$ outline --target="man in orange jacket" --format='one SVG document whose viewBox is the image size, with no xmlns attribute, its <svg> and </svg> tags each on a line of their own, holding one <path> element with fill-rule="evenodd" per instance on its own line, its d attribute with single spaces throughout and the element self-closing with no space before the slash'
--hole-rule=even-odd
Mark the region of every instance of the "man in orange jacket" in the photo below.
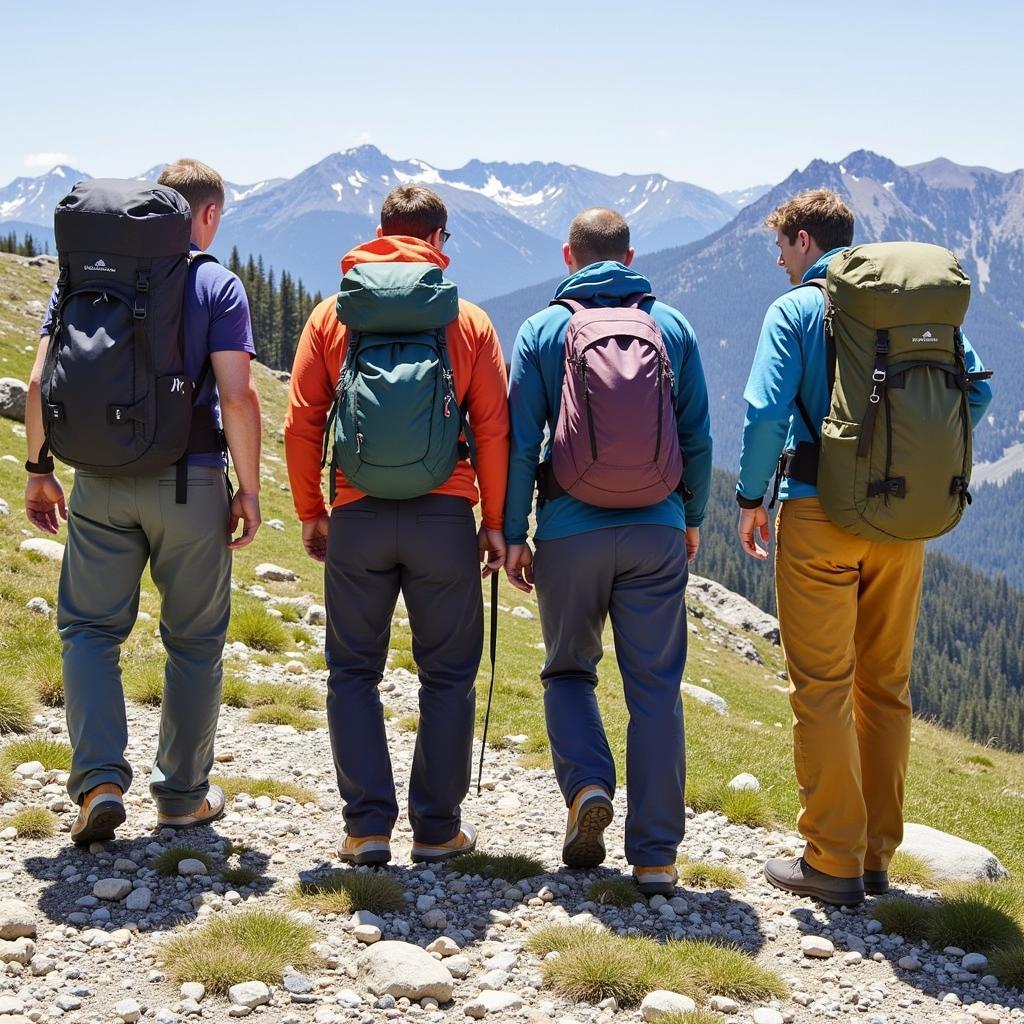
<svg viewBox="0 0 1024 1024">
<path fill-rule="evenodd" d="M 459 299 L 457 318 L 444 327 L 444 343 L 454 379 L 454 399 L 469 421 L 476 448 L 476 465 L 459 458 L 449 478 L 427 494 L 403 499 L 367 496 L 336 470 L 330 516 L 321 491 L 321 464 L 325 428 L 353 332 L 338 320 L 336 295 L 316 306 L 304 328 L 295 357 L 285 429 L 285 448 L 293 497 L 307 554 L 326 565 L 328 723 L 347 830 L 338 857 L 354 864 L 386 864 L 391 858 L 390 840 L 398 809 L 378 688 L 386 664 L 391 620 L 400 591 L 408 611 L 420 684 L 420 717 L 409 790 L 413 861 L 438 862 L 474 848 L 475 828 L 461 821 L 460 805 L 470 786 L 476 679 L 483 645 L 483 616 L 479 562 L 485 562 L 484 576 L 502 566 L 507 548 L 502 532 L 509 443 L 506 370 L 497 335 L 484 311 Z M 447 211 L 440 197 L 422 186 L 399 186 L 385 198 L 376 239 L 352 249 L 341 262 L 343 274 L 367 264 L 424 264 L 446 270 Z M 483 524 L 477 532 L 472 507 L 480 500 Z"/>
</svg>

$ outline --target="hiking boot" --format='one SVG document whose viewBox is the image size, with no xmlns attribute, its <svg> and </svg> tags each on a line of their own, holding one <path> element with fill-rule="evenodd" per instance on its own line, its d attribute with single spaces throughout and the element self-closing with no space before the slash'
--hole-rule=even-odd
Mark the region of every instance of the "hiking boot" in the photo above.
<svg viewBox="0 0 1024 1024">
<path fill-rule="evenodd" d="M 439 863 L 472 851 L 476 848 L 477 830 L 470 824 L 464 824 L 454 838 L 443 844 L 427 844 L 414 840 L 411 853 L 411 860 L 415 863 Z"/>
<path fill-rule="evenodd" d="M 865 870 L 863 874 L 863 883 L 865 895 L 879 896 L 887 894 L 890 887 L 888 873 L 886 870 Z"/>
<path fill-rule="evenodd" d="M 221 818 L 225 812 L 225 797 L 221 788 L 216 785 L 210 785 L 206 798 L 200 806 L 192 813 L 183 815 L 168 815 L 158 811 L 157 820 L 157 827 L 162 828 L 166 827 L 181 830 L 194 828 L 209 824 Z"/>
<path fill-rule="evenodd" d="M 839 878 L 815 869 L 801 857 L 787 859 L 774 859 L 767 862 L 764 868 L 764 874 L 769 883 L 782 890 L 801 896 L 808 896 L 829 904 L 839 906 L 851 906 L 863 903 L 865 888 L 861 878 Z"/>
<path fill-rule="evenodd" d="M 346 836 L 337 849 L 338 857 L 342 862 L 359 866 L 376 866 L 388 864 L 391 859 L 390 836 L 386 835 L 373 835 L 375 836 L 358 837 Z"/>
<path fill-rule="evenodd" d="M 674 864 L 665 866 L 633 866 L 633 880 L 642 895 L 649 897 L 656 895 L 670 896 L 674 893 L 678 877 L 678 871 Z"/>
<path fill-rule="evenodd" d="M 562 860 L 570 868 L 592 868 L 601 864 L 607 856 L 602 834 L 613 819 L 613 805 L 608 793 L 602 786 L 590 785 L 582 788 L 573 799 L 568 812 L 566 836 L 562 852 Z"/>
<path fill-rule="evenodd" d="M 84 795 L 80 811 L 71 829 L 71 838 L 74 843 L 84 845 L 112 840 L 115 835 L 115 829 L 126 820 L 122 789 L 117 784 L 107 783 L 94 787 Z"/>
</svg>

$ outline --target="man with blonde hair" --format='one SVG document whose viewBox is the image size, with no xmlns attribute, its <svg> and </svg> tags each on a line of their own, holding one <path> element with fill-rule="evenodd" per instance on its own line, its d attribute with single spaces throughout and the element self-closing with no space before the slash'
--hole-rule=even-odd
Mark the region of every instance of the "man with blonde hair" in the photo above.
<svg viewBox="0 0 1024 1024">
<path fill-rule="evenodd" d="M 767 880 L 777 888 L 837 905 L 851 905 L 888 890 L 888 861 L 902 840 L 904 783 L 909 759 L 911 716 L 909 680 L 924 561 L 924 540 L 867 539 L 833 523 L 819 498 L 819 464 L 836 371 L 834 336 L 827 340 L 823 283 L 830 266 L 853 243 L 854 214 L 835 192 L 819 189 L 802 193 L 774 210 L 765 225 L 775 231 L 778 261 L 795 287 L 773 302 L 766 314 L 745 393 L 747 408 L 737 490 L 739 538 L 745 552 L 764 560 L 770 534 L 764 498 L 777 464 L 776 491 L 782 504 L 777 523 L 775 558 L 777 604 L 794 716 L 794 756 L 801 808 L 797 826 L 807 842 L 801 857 L 770 860 L 764 868 Z M 977 425 L 992 395 L 987 383 L 974 381 L 967 394 L 972 422 Z M 966 381 L 982 368 L 977 356 L 963 338 Z M 877 331 L 879 352 L 888 350 L 888 330 Z M 854 430 L 859 424 L 842 423 L 841 429 Z"/>
<path fill-rule="evenodd" d="M 141 577 L 148 564 L 161 598 L 160 629 L 167 656 L 159 738 L 150 784 L 159 826 L 187 828 L 211 822 L 224 813 L 224 793 L 209 782 L 220 703 L 223 648 L 229 619 L 232 551 L 251 543 L 259 526 L 261 413 L 249 366 L 254 353 L 247 299 L 239 279 L 203 252 L 214 240 L 224 204 L 224 184 L 218 172 L 196 160 L 180 160 L 164 169 L 157 185 L 109 180 L 79 183 L 57 211 L 69 222 L 77 209 L 97 208 L 76 231 L 96 251 L 103 252 L 102 230 L 123 231 L 125 208 L 146 213 L 140 220 L 169 222 L 160 251 L 135 261 L 128 253 L 147 227 L 136 224 L 124 245 L 105 258 L 77 259 L 75 249 L 60 254 L 62 273 L 51 302 L 31 379 L 27 416 L 28 478 L 25 501 L 29 520 L 43 532 L 57 533 L 58 516 L 68 518 L 68 535 L 58 591 L 57 625 L 62 639 L 66 713 L 73 754 L 68 790 L 81 809 L 70 835 L 79 845 L 110 839 L 125 817 L 123 796 L 133 777 L 126 755 L 127 727 L 118 655 L 137 619 Z M 155 378 L 157 418 L 144 421 L 145 432 L 163 428 L 194 387 L 185 453 L 176 464 L 148 464 L 136 474 L 79 468 L 68 507 L 47 451 L 65 417 L 104 432 L 114 439 L 141 435 L 130 421 L 148 415 L 152 394 L 131 405 L 109 404 L 107 418 L 91 422 L 80 395 L 69 412 L 41 400 L 53 392 L 58 375 L 50 370 L 58 355 L 49 353 L 51 332 L 61 339 L 63 359 L 93 330 L 117 338 L 105 359 L 146 347 L 151 358 L 160 328 L 178 365 L 173 375 Z M 120 279 L 136 262 L 134 317 L 116 320 Z M 101 396 L 103 403 L 122 402 L 127 383 L 115 368 L 106 378 L 119 393 Z M 239 489 L 232 495 L 226 476 L 229 450 Z M 76 295 L 75 274 L 93 274 Z M 81 371 L 65 361 L 64 378 Z M 109 454 L 95 450 L 94 446 L 91 462 Z M 231 540 L 239 521 L 245 532 Z"/>
</svg>

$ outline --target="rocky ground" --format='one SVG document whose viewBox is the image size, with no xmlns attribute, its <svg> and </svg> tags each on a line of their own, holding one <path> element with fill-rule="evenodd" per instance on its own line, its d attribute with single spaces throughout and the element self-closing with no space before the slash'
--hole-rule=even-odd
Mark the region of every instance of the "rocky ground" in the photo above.
<svg viewBox="0 0 1024 1024">
<path fill-rule="evenodd" d="M 540 960 L 523 949 L 528 934 L 545 924 L 594 921 L 619 933 L 726 940 L 741 947 L 790 983 L 791 997 L 764 1006 L 715 1001 L 729 1021 L 782 1024 L 826 1019 L 878 1023 L 1024 1020 L 1020 993 L 1004 990 L 970 949 L 937 951 L 882 932 L 868 904 L 855 911 L 832 911 L 772 890 L 759 873 L 765 857 L 792 854 L 801 847 L 796 835 L 734 825 L 715 813 L 691 815 L 683 852 L 691 859 L 719 862 L 739 870 L 747 881 L 739 891 L 678 891 L 674 899 L 641 899 L 625 910 L 587 901 L 591 882 L 628 871 L 621 845 L 626 793 L 618 793 L 607 864 L 600 871 L 571 873 L 559 866 L 565 812 L 551 771 L 520 767 L 513 742 L 505 749 L 488 751 L 483 795 L 469 794 L 464 817 L 478 826 L 482 851 L 534 855 L 544 863 L 546 874 L 512 885 L 409 864 L 411 836 L 406 822 L 397 824 L 391 873 L 406 889 L 406 907 L 399 913 L 342 918 L 315 914 L 322 966 L 305 974 L 293 973 L 269 993 L 259 984 L 229 999 L 170 982 L 161 967 L 160 943 L 236 906 L 286 909 L 295 881 L 338 866 L 334 850 L 343 830 L 326 731 L 249 724 L 246 711 L 224 707 L 218 737 L 216 771 L 224 775 L 285 777 L 316 792 L 317 804 L 238 796 L 217 826 L 177 839 L 170 832 L 155 833 L 155 810 L 145 787 L 156 739 L 157 710 L 129 704 L 130 759 L 137 778 L 126 799 L 129 817 L 116 842 L 82 851 L 67 839 L 74 812 L 63 790 L 64 774 L 22 765 L 23 784 L 2 815 L 43 804 L 59 814 L 61 831 L 51 840 L 27 840 L 0 833 L 0 901 L 0 922 L 0 1021 L 171 1021 L 249 1015 L 273 1022 L 377 1021 L 407 1017 L 433 1022 L 479 1017 L 602 1024 L 640 1021 L 641 1010 L 569 1003 L 541 987 Z M 371 974 L 408 972 L 408 944 L 432 945 L 433 966 L 446 968 L 453 984 L 451 1000 L 415 1002 L 370 994 Z M 393 726 L 416 709 L 416 683 L 412 674 L 397 668 L 382 684 L 384 704 L 394 712 L 390 727 L 392 756 L 400 786 L 407 780 L 415 736 Z M 253 679 L 305 682 L 324 688 L 324 675 L 299 663 L 266 665 L 237 643 L 228 650 L 228 663 Z M 151 867 L 159 853 L 183 840 L 213 854 L 210 871 L 164 877 Z M 227 840 L 250 849 L 242 862 L 262 870 L 264 879 L 236 891 L 218 878 Z M 39 733 L 67 739 L 58 710 L 37 721 Z M 407 944 L 401 947 L 378 945 L 381 961 L 369 969 L 358 958 L 380 938 Z"/>
</svg>

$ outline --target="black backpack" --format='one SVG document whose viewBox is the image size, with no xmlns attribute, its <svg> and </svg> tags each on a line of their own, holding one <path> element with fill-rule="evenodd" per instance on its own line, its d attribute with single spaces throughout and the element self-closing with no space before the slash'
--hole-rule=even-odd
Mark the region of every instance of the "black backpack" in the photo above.
<svg viewBox="0 0 1024 1024">
<path fill-rule="evenodd" d="M 177 503 L 186 502 L 188 454 L 225 451 L 225 443 L 209 405 L 194 404 L 212 368 L 208 357 L 196 382 L 184 373 L 184 299 L 190 264 L 198 259 L 215 259 L 207 253 L 190 253 L 191 213 L 185 198 L 169 187 L 134 181 L 96 179 L 77 183 L 55 209 L 54 226 L 59 265 L 57 299 L 42 379 L 42 399 L 47 448 L 61 461 L 82 470 L 109 476 L 135 476 L 158 472 L 177 464 Z"/>
</svg>

